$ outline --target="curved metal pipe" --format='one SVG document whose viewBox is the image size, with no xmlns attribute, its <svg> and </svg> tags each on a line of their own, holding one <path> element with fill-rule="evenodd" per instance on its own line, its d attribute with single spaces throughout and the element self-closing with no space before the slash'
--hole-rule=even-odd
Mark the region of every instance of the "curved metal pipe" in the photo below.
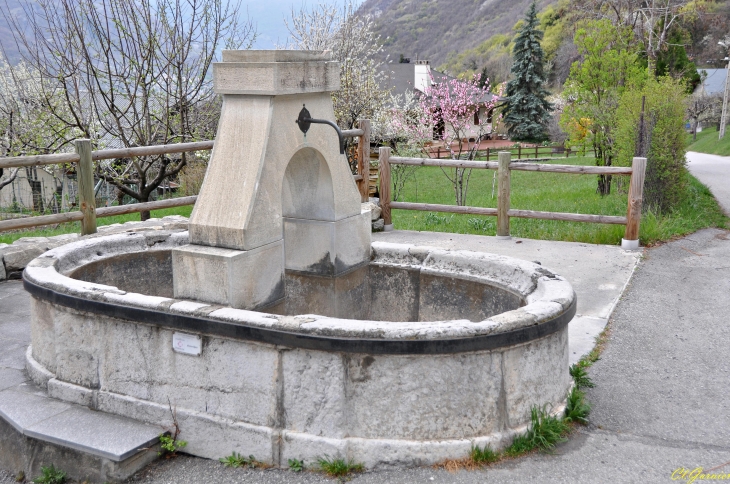
<svg viewBox="0 0 730 484">
<path fill-rule="evenodd" d="M 340 154 L 344 154 L 344 137 L 341 130 L 337 124 L 331 121 L 322 119 L 316 119 L 312 118 L 309 112 L 304 105 L 298 117 L 295 121 L 298 125 L 300 129 L 305 135 L 312 124 L 325 124 L 334 128 L 338 135 L 340 150 Z"/>
</svg>

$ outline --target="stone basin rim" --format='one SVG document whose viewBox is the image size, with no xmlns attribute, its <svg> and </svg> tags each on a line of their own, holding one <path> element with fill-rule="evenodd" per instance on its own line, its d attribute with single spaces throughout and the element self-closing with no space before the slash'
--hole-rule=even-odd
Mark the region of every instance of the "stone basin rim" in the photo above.
<svg viewBox="0 0 730 484">
<path fill-rule="evenodd" d="M 449 354 L 488 350 L 525 343 L 551 334 L 565 327 L 574 317 L 576 310 L 575 299 L 567 310 L 546 322 L 500 333 L 448 339 L 414 339 L 410 340 L 359 338 L 344 338 L 270 329 L 208 318 L 180 314 L 86 299 L 62 293 L 31 282 L 23 276 L 24 289 L 36 298 L 79 311 L 113 317 L 185 332 L 198 333 L 214 336 L 252 341 L 279 346 L 315 350 L 359 354 L 412 354 Z"/>
<path fill-rule="evenodd" d="M 435 254 L 445 259 L 446 263 L 428 270 L 444 272 L 443 268 L 463 258 L 478 257 L 490 263 L 514 262 L 523 286 L 515 292 L 526 293 L 527 305 L 478 322 L 464 320 L 413 322 L 404 323 L 351 320 L 313 315 L 281 316 L 255 311 L 220 308 L 205 316 L 191 311 L 175 311 L 177 303 L 195 303 L 187 300 L 164 298 L 122 291 L 117 288 L 73 279 L 57 271 L 58 263 L 74 251 L 77 258 L 80 250 L 103 258 L 130 252 L 168 250 L 187 243 L 187 232 L 167 233 L 162 242 L 158 239 L 164 234 L 158 233 L 150 246 L 142 232 L 92 238 L 49 251 L 29 264 L 23 274 L 24 288 L 36 298 L 78 311 L 107 316 L 176 330 L 287 347 L 349 353 L 390 354 L 447 354 L 486 350 L 526 343 L 558 331 L 570 322 L 576 311 L 576 297 L 567 281 L 530 262 L 479 252 L 455 251 L 402 244 L 373 243 L 373 264 L 387 264 L 393 267 L 407 268 L 410 264 L 403 260 L 403 254 L 419 253 L 417 265 Z M 400 326 L 406 334 L 399 337 L 383 338 L 379 326 L 388 324 Z M 474 275 L 465 270 L 463 275 L 447 269 L 446 274 L 456 278 L 473 279 Z M 99 249 L 110 243 L 114 246 L 114 254 L 102 254 Z M 315 328 L 291 327 L 293 321 L 302 324 L 314 324 Z M 533 283 L 532 290 L 525 290 L 526 281 Z M 531 296 L 540 290 L 542 295 Z M 164 300 L 167 307 L 159 307 Z"/>
</svg>

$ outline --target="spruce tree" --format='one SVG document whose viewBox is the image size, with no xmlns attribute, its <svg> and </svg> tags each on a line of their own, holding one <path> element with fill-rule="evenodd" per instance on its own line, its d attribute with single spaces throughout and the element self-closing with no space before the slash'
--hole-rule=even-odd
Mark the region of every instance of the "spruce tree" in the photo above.
<svg viewBox="0 0 730 484">
<path fill-rule="evenodd" d="M 508 134 L 512 140 L 537 142 L 547 140 L 547 126 L 552 106 L 545 98 L 550 94 L 543 86 L 545 79 L 543 65 L 544 53 L 540 45 L 543 34 L 538 28 L 539 22 L 537 18 L 536 4 L 533 2 L 526 16 L 524 25 L 516 38 L 513 53 L 514 60 L 511 72 L 515 78 L 508 83 L 506 95 L 507 99 L 504 111 L 504 121 L 508 128 Z"/>
</svg>

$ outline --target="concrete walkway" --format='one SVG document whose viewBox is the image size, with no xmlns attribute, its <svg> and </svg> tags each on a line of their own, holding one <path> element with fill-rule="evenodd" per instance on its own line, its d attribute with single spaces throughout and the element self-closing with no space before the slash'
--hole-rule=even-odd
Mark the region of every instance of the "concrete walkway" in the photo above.
<svg viewBox="0 0 730 484">
<path fill-rule="evenodd" d="M 723 207 L 726 213 L 730 216 L 730 157 L 726 157 L 694 152 L 687 152 L 688 165 L 689 171 L 704 184 L 709 187 L 713 194 L 718 200 Z"/>
</svg>

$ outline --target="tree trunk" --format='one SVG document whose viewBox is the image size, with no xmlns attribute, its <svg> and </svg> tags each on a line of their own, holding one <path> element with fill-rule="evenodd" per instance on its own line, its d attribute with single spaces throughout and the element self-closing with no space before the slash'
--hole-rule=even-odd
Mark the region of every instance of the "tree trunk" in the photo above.
<svg viewBox="0 0 730 484">
<path fill-rule="evenodd" d="M 145 203 L 150 201 L 150 196 L 153 190 L 149 190 L 145 189 L 140 195 L 138 199 L 138 203 Z M 140 220 L 143 221 L 150 219 L 151 215 L 150 210 L 140 212 Z"/>
<path fill-rule="evenodd" d="M 604 196 L 610 194 L 611 187 L 612 177 L 611 175 L 598 175 L 598 186 L 597 190 L 600 195 Z"/>
</svg>

